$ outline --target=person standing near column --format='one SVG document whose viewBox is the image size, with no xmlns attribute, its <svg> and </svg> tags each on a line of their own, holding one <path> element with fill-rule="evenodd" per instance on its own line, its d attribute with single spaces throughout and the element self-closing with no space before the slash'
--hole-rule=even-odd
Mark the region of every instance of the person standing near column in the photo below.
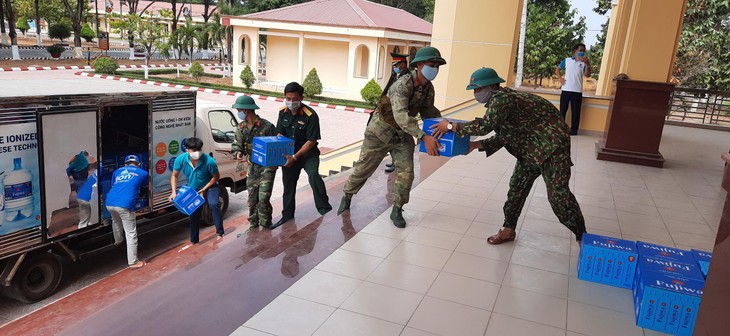
<svg viewBox="0 0 730 336">
<path fill-rule="evenodd" d="M 318 141 L 321 137 L 319 119 L 317 113 L 310 107 L 302 103 L 304 89 L 298 82 L 291 82 L 285 86 L 285 106 L 280 109 L 276 127 L 277 133 L 295 141 L 295 155 L 286 155 L 286 163 L 282 169 L 282 179 L 284 184 L 282 217 L 271 228 L 277 227 L 294 218 L 296 203 L 295 198 L 297 182 L 302 169 L 307 173 L 312 191 L 316 207 L 319 213 L 323 215 L 330 211 L 332 207 L 329 202 L 324 182 L 319 174 L 320 154 L 318 147 Z"/>
<path fill-rule="evenodd" d="M 407 54 L 394 53 L 390 53 L 393 60 L 392 65 L 392 69 L 391 76 L 383 91 L 382 96 L 386 96 L 389 89 L 396 80 L 404 75 L 408 74 L 408 67 Z M 395 165 L 393 160 L 391 156 L 391 162 L 388 164 L 386 164 L 386 168 L 384 171 L 387 173 L 392 173 L 395 169 Z M 371 118 L 372 120 L 372 112 L 368 124 Z"/>
<path fill-rule="evenodd" d="M 147 172 L 139 167 L 140 165 L 139 157 L 136 155 L 129 155 L 125 157 L 125 166 L 115 170 L 112 176 L 112 186 L 106 197 L 105 206 L 110 213 L 112 218 L 112 228 L 115 241 L 115 245 L 121 244 L 126 236 L 128 265 L 134 270 L 142 267 L 147 264 L 143 261 L 138 260 L 137 253 L 138 246 L 136 226 L 136 215 L 134 209 L 137 199 L 147 191 L 149 187 L 149 176 Z"/>
<path fill-rule="evenodd" d="M 353 170 L 344 187 L 344 194 L 338 211 L 338 215 L 350 209 L 352 196 L 360 190 L 388 153 L 393 157 L 396 168 L 396 176 L 393 207 L 390 217 L 394 225 L 399 228 L 404 228 L 407 224 L 402 214 L 404 205 L 409 202 L 409 196 L 414 178 L 414 156 L 415 146 L 414 137 L 424 142 L 429 155 L 438 156 L 438 139 L 427 134 L 419 127 L 417 117 L 420 113 L 421 119 L 441 117 L 441 113 L 434 105 L 435 90 L 431 82 L 438 74 L 439 67 L 447 63 L 435 47 L 424 47 L 417 52 L 411 64 L 416 64 L 416 69 L 398 79 L 388 91 L 387 96 L 379 101 L 373 120 L 366 129 L 359 159 L 354 165 Z"/>
<path fill-rule="evenodd" d="M 254 137 L 267 136 L 276 136 L 275 126 L 269 121 L 258 116 L 255 111 L 260 108 L 250 96 L 239 96 L 232 107 L 238 110 L 239 117 L 242 121 L 237 128 L 231 151 L 237 160 L 247 160 L 248 166 L 246 184 L 248 194 L 249 220 L 250 225 L 249 230 L 259 227 L 271 228 L 272 222 L 272 214 L 273 210 L 270 200 L 272 192 L 277 166 L 265 167 L 251 161 Z"/>
<path fill-rule="evenodd" d="M 584 77 L 590 77 L 591 73 L 589 59 L 585 54 L 586 50 L 585 44 L 579 43 L 573 47 L 573 56 L 563 59 L 559 66 L 556 68 L 555 73 L 562 85 L 560 101 L 560 110 L 563 120 L 565 120 L 569 103 L 571 108 L 571 112 L 570 135 L 577 135 L 579 129 L 582 100 L 583 84 Z M 561 70 L 565 70 L 565 76 L 561 76 Z"/>
</svg>

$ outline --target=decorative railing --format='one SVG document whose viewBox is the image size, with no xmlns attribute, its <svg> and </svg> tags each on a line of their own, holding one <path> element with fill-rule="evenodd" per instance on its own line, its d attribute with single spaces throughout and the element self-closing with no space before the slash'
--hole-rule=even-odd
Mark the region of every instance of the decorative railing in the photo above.
<svg viewBox="0 0 730 336">
<path fill-rule="evenodd" d="M 677 87 L 674 91 L 671 99 L 669 111 L 666 118 L 669 121 L 681 122 L 688 123 L 730 127 L 730 92 L 685 88 Z"/>
</svg>

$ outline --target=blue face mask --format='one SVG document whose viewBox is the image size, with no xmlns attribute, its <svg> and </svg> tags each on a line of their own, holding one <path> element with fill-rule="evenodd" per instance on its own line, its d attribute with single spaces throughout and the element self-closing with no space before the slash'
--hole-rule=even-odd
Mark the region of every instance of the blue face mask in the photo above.
<svg viewBox="0 0 730 336">
<path fill-rule="evenodd" d="M 424 77 L 425 78 L 430 81 L 433 81 L 436 77 L 438 73 L 439 68 L 433 67 L 427 66 L 429 65 L 424 65 L 422 68 L 421 72 Z"/>
<path fill-rule="evenodd" d="M 246 116 L 244 112 L 238 112 L 238 115 L 241 120 L 244 120 Z"/>
<path fill-rule="evenodd" d="M 393 67 L 393 72 L 398 75 L 399 73 L 400 75 L 401 69 L 396 67 L 394 69 Z"/>
<path fill-rule="evenodd" d="M 580 57 L 584 57 L 585 53 L 586 52 L 580 51 L 578 53 L 577 51 L 577 56 Z"/>
</svg>

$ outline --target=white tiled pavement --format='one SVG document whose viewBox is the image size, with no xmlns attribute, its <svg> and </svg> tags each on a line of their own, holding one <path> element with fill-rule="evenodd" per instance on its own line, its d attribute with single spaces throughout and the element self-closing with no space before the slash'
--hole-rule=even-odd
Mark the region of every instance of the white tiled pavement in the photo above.
<svg viewBox="0 0 730 336">
<path fill-rule="evenodd" d="M 494 246 L 487 245 L 485 238 L 499 230 L 503 217 L 501 212 L 514 159 L 503 150 L 488 159 L 479 153 L 452 159 L 415 188 L 405 213 L 409 225 L 404 229 L 394 228 L 385 212 L 237 330 L 232 335 L 459 335 L 571 335 L 659 335 L 634 325 L 631 291 L 582 281 L 576 278 L 577 245 L 569 231 L 558 223 L 547 202 L 544 183 L 537 181 L 519 221 L 517 242 Z M 590 232 L 629 239 L 638 239 L 678 247 L 711 250 L 722 210 L 724 195 L 720 186 L 723 168 L 719 155 L 728 150 L 727 133 L 722 132 L 666 126 L 661 150 L 667 160 L 664 170 L 596 160 L 594 144 L 598 137 L 580 136 L 573 138 L 573 159 L 575 163 L 571 185 L 580 203 Z"/>
</svg>

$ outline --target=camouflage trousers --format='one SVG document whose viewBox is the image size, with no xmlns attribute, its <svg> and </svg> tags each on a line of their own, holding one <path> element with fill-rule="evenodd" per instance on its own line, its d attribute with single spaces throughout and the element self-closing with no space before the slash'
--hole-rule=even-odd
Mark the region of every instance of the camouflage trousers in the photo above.
<svg viewBox="0 0 730 336">
<path fill-rule="evenodd" d="M 515 228 L 522 209 L 532 187 L 533 183 L 538 176 L 542 175 L 546 186 L 548 199 L 552 209 L 559 221 L 576 235 L 577 240 L 582 239 L 582 234 L 586 231 L 584 219 L 579 205 L 574 195 L 569 188 L 572 162 L 570 156 L 570 143 L 560 147 L 539 167 L 519 160 L 516 165 L 509 184 L 508 198 L 503 207 L 505 218 L 504 227 Z"/>
<path fill-rule="evenodd" d="M 272 224 L 272 216 L 273 208 L 270 201 L 272 193 L 274 180 L 276 173 L 276 167 L 264 167 L 257 164 L 249 164 L 248 168 L 246 185 L 248 194 L 249 220 L 252 225 L 262 225 L 267 226 Z"/>
<path fill-rule="evenodd" d="M 367 180 L 376 170 L 386 155 L 390 153 L 394 163 L 396 172 L 394 193 L 394 205 L 400 207 L 409 202 L 409 195 L 414 178 L 414 163 L 413 158 L 414 154 L 415 144 L 413 137 L 402 131 L 398 132 L 386 143 L 379 139 L 369 127 L 365 133 L 362 147 L 359 159 L 355 164 L 353 170 L 344 187 L 344 193 L 354 195 L 361 189 Z"/>
</svg>

